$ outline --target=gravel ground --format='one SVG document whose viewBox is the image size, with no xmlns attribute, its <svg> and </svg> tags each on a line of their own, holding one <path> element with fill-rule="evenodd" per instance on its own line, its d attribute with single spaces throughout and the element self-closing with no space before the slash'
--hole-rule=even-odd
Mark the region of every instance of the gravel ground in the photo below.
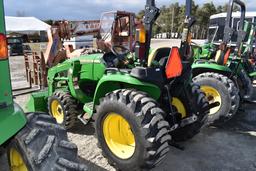
<svg viewBox="0 0 256 171">
<path fill-rule="evenodd" d="M 167 157 L 161 165 L 153 171 L 166 171 L 173 170 L 186 171 L 223 170 L 256 170 L 256 150 L 255 146 L 256 140 L 256 111 L 254 106 L 247 104 L 243 106 L 244 111 L 239 111 L 237 115 L 223 127 L 211 127 L 203 129 L 200 133 L 191 140 L 180 144 L 180 145 L 186 149 L 183 151 L 176 148 L 172 147 Z M 77 144 L 79 151 L 79 155 L 84 162 L 91 166 L 91 170 L 97 170 L 99 171 L 104 170 L 113 171 L 115 170 L 108 164 L 106 159 L 101 154 L 101 150 L 96 146 L 97 141 L 94 136 L 95 131 L 91 123 L 86 126 L 79 124 L 72 130 L 68 134 L 71 141 Z M 17 97 L 15 101 L 23 107 L 29 96 L 26 95 Z"/>
<path fill-rule="evenodd" d="M 223 127 L 211 127 L 203 129 L 198 135 L 191 140 L 180 144 L 186 150 L 180 150 L 176 148 L 172 147 L 166 158 L 160 166 L 154 169 L 154 171 L 166 171 L 175 170 L 184 171 L 225 170 L 256 170 L 256 150 L 255 146 L 256 140 L 256 108 L 252 105 L 247 104 L 243 106 L 244 111 L 239 111 L 237 115 Z M 72 142 L 76 143 L 79 149 L 79 155 L 82 161 L 89 165 L 90 170 L 95 171 L 99 171 L 103 170 L 114 171 L 115 169 L 110 166 L 105 158 L 101 154 L 101 150 L 96 146 L 97 141 L 94 136 L 95 131 L 91 123 L 86 126 L 79 124 L 72 130 L 68 134 L 69 138 Z M 13 79 L 19 77 L 24 78 L 25 71 L 21 71 L 25 68 L 22 67 L 23 57 L 11 57 L 11 66 Z M 24 109 L 25 104 L 28 99 L 29 95 L 17 96 L 15 101 L 21 105 Z M 161 40 L 157 42 L 153 41 L 153 44 L 158 43 L 162 45 L 167 45 L 171 44 L 178 45 L 179 41 Z M 3 171 L 7 170 L 5 163 L 7 158 L 3 157 L 0 160 L 0 170 Z M 12 64 L 19 64 L 17 68 Z M 16 86 L 17 82 L 13 84 Z"/>
</svg>

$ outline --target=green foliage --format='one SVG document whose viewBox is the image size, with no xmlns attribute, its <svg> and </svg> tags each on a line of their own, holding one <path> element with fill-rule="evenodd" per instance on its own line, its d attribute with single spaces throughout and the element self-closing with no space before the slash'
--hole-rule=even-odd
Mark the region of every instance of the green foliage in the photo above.
<svg viewBox="0 0 256 171">
<path fill-rule="evenodd" d="M 55 21 L 51 20 L 45 20 L 44 22 L 50 25 L 53 25 L 53 22 Z"/>
<path fill-rule="evenodd" d="M 177 33 L 175 32 L 181 33 L 182 31 L 184 19 L 185 11 L 185 5 L 182 5 L 177 2 L 166 6 L 165 5 L 160 8 L 161 12 L 161 13 L 155 24 L 153 28 L 153 35 L 160 33 L 172 33 L 170 32 Z M 194 34 L 194 38 L 206 38 L 208 25 L 209 21 L 211 15 L 218 13 L 225 12 L 227 11 L 228 4 L 226 4 L 222 6 L 215 6 L 212 2 L 208 2 L 202 5 L 197 5 L 193 0 L 192 9 L 192 15 L 196 18 L 197 22 L 195 26 L 192 29 L 192 30 Z M 137 14 L 137 17 L 142 19 L 144 15 L 144 9 Z M 235 11 L 240 9 L 236 6 L 234 6 Z"/>
</svg>

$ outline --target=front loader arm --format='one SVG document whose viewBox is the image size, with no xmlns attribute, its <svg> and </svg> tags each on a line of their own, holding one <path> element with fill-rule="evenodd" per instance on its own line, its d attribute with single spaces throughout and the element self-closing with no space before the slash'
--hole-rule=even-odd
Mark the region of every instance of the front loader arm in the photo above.
<svg viewBox="0 0 256 171">
<path fill-rule="evenodd" d="M 80 62 L 77 60 L 70 62 L 65 62 L 54 67 L 48 70 L 48 96 L 51 96 L 57 88 L 57 83 L 61 81 L 64 82 L 66 82 L 68 86 L 68 88 L 72 96 L 78 99 L 81 99 L 78 97 L 83 97 L 83 95 L 79 93 L 81 93 L 80 91 L 78 94 L 74 84 L 73 79 L 79 76 L 79 72 L 81 67 Z"/>
</svg>

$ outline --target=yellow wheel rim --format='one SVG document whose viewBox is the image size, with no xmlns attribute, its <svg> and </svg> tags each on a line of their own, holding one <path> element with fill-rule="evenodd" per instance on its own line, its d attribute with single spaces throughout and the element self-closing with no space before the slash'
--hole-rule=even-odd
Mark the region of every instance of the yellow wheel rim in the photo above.
<svg viewBox="0 0 256 171">
<path fill-rule="evenodd" d="M 61 105 L 58 100 L 53 100 L 51 103 L 51 110 L 52 116 L 56 119 L 57 123 L 62 124 L 64 120 L 64 112 Z"/>
<path fill-rule="evenodd" d="M 21 158 L 21 154 L 16 150 L 17 149 L 11 148 L 9 156 L 10 162 L 10 170 L 13 171 L 28 171 L 28 169 L 22 157 Z"/>
<path fill-rule="evenodd" d="M 109 148 L 114 155 L 121 159 L 128 159 L 132 157 L 135 151 L 135 138 L 130 126 L 126 119 L 125 119 L 120 115 L 116 113 L 109 113 L 107 117 L 105 119 L 103 123 L 103 132 L 105 140 Z"/>
<path fill-rule="evenodd" d="M 208 86 L 201 86 L 201 90 L 205 93 L 208 100 L 210 104 L 215 102 L 219 102 L 220 104 L 219 106 L 215 107 L 210 109 L 210 113 L 208 114 L 212 115 L 216 113 L 220 110 L 221 106 L 221 95 L 219 93 L 215 88 Z"/>
<path fill-rule="evenodd" d="M 173 97 L 172 100 L 172 105 L 176 107 L 177 111 L 182 115 L 182 118 L 185 118 L 187 114 L 186 113 L 186 109 L 184 105 L 180 99 L 176 97 Z"/>
</svg>

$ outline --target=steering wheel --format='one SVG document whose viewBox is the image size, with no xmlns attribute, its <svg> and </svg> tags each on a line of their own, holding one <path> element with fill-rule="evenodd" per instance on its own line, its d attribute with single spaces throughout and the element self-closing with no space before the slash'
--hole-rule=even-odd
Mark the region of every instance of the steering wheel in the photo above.
<svg viewBox="0 0 256 171">
<path fill-rule="evenodd" d="M 122 57 L 127 55 L 130 51 L 129 49 L 121 45 L 113 45 L 111 48 L 111 50 L 114 54 L 115 55 L 118 57 Z"/>
</svg>

